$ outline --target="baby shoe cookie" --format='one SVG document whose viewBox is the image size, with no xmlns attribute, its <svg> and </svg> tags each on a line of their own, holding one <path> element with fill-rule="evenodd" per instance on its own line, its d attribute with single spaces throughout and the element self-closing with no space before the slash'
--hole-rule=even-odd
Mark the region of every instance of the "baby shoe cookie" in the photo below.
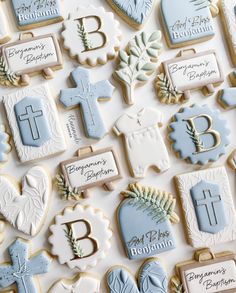
<svg viewBox="0 0 236 293">
<path fill-rule="evenodd" d="M 126 150 L 128 156 L 130 169 L 133 177 L 138 178 L 144 178 L 149 167 L 155 167 L 161 172 L 166 171 L 170 166 L 170 162 L 168 153 L 163 139 L 160 134 L 159 127 L 162 126 L 163 117 L 162 113 L 157 110 L 150 108 L 144 108 L 136 114 L 124 114 L 117 120 L 113 130 L 118 136 L 122 135 L 124 139 Z"/>
<path fill-rule="evenodd" d="M 193 259 L 177 264 L 175 268 L 176 272 L 176 276 L 173 276 L 171 280 L 171 292 L 176 293 L 204 293 L 213 292 L 226 293 L 235 292 L 236 288 L 236 266 L 235 257 L 234 253 L 230 252 L 222 252 L 214 254 L 210 249 L 207 248 L 196 251 Z"/>
<path fill-rule="evenodd" d="M 220 3 L 221 18 L 224 28 L 229 49 L 232 61 L 234 66 L 236 66 L 236 38 L 235 34 L 236 24 L 236 17 L 235 19 L 236 11 L 236 1 L 234 0 L 221 0 Z"/>
<path fill-rule="evenodd" d="M 5 15 L 2 9 L 1 4 L 0 6 L 0 44 L 3 44 L 9 41 L 11 38 L 9 34 L 9 31 Z"/>
<path fill-rule="evenodd" d="M 104 258 L 111 245 L 110 241 L 112 236 L 112 232 L 110 228 L 110 223 L 101 210 L 88 206 L 78 205 L 66 208 L 60 215 L 55 216 L 55 223 L 50 227 L 51 235 L 49 238 L 49 242 L 51 243 L 52 247 L 51 251 L 53 255 L 57 256 L 60 264 L 67 264 L 71 269 L 76 268 L 82 271 L 97 265 L 98 261 Z"/>
<path fill-rule="evenodd" d="M 99 293 L 100 286 L 100 282 L 99 279 L 92 274 L 88 273 L 79 273 L 72 279 L 62 279 L 57 282 L 49 289 L 48 293 L 66 293 L 70 292 L 77 293 Z"/>
<path fill-rule="evenodd" d="M 182 108 L 172 119 L 172 121 L 169 125 L 169 132 L 170 130 L 169 138 L 172 144 L 173 151 L 175 151 L 179 158 L 183 159 L 192 164 L 206 165 L 210 162 L 214 162 L 218 160 L 221 155 L 225 154 L 225 149 L 229 142 L 228 140 L 228 136 L 230 132 L 225 121 L 219 118 L 220 114 L 219 110 L 213 110 L 206 105 L 201 106 L 193 105 L 189 107 Z"/>
<path fill-rule="evenodd" d="M 32 33 L 25 33 L 20 35 L 19 41 L 18 41 L 1 46 L 0 63 L 0 85 L 5 86 L 25 86 L 29 84 L 30 80 L 30 76 L 41 72 L 45 79 L 49 79 L 53 78 L 53 70 L 57 70 L 62 68 L 62 56 L 59 44 L 55 35 L 51 34 L 43 35 L 35 37 Z"/>
<path fill-rule="evenodd" d="M 119 163 L 118 158 L 115 152 L 112 147 L 96 150 L 92 146 L 88 146 L 79 149 L 76 156 L 68 160 L 64 161 L 60 163 L 60 169 L 61 173 L 57 175 L 56 179 L 56 183 L 60 193 L 61 193 L 63 199 L 68 200 L 80 200 L 81 198 L 85 198 L 89 196 L 88 190 L 93 187 L 98 186 L 103 186 L 107 190 L 111 191 L 115 189 L 114 188 L 113 181 L 121 178 L 121 171 Z"/>
<path fill-rule="evenodd" d="M 206 246 L 213 246 L 217 244 L 232 241 L 236 239 L 236 215 L 228 177 L 224 167 L 217 167 L 204 170 L 196 171 L 175 176 L 175 184 L 180 196 L 181 201 L 186 223 L 186 229 L 190 245 L 196 248 L 200 248 Z"/>
<path fill-rule="evenodd" d="M 114 79 L 121 83 L 122 88 L 123 92 L 124 101 L 129 105 L 134 104 L 134 90 L 137 85 L 141 85 L 145 84 L 148 80 L 150 75 L 154 72 L 157 67 L 157 63 L 161 48 L 162 48 L 162 40 L 161 42 L 162 35 L 160 31 L 155 31 L 150 35 L 143 32 L 140 34 L 135 36 L 128 44 L 126 50 L 119 50 L 119 64 L 118 68 L 113 75 Z"/>
<path fill-rule="evenodd" d="M 136 183 L 134 184 L 130 184 L 127 191 L 122 192 L 122 194 L 125 198 L 118 207 L 117 214 L 118 223 L 125 250 L 129 259 L 138 259 L 147 257 L 171 250 L 175 248 L 175 240 L 172 232 L 171 223 L 179 223 L 179 216 L 174 212 L 176 201 L 170 193 L 150 187 L 145 187 Z"/>
<path fill-rule="evenodd" d="M 39 166 L 34 166 L 26 173 L 22 180 L 21 187 L 20 189 L 13 180 L 11 180 L 6 176 L 0 174 L 0 212 L 9 223 L 15 228 L 31 236 L 35 236 L 40 230 L 46 216 L 51 193 L 51 184 L 49 176 L 45 169 Z"/>
<path fill-rule="evenodd" d="M 190 91 L 201 89 L 204 95 L 207 96 L 214 94 L 214 87 L 220 85 L 224 80 L 224 76 L 217 54 L 215 50 L 211 50 L 199 53 L 196 53 L 195 49 L 187 49 L 189 50 L 180 51 L 176 58 L 168 60 L 162 63 L 160 70 L 162 72 L 157 77 L 156 83 L 157 95 L 160 101 L 161 102 L 167 104 L 181 104 L 187 102 L 190 98 Z"/>
<path fill-rule="evenodd" d="M 80 107 L 84 124 L 86 135 L 91 138 L 97 139 L 101 139 L 107 134 L 107 130 L 105 126 L 99 109 L 99 105 L 98 101 L 107 100 L 111 99 L 113 92 L 114 88 L 107 79 L 93 84 L 90 81 L 89 74 L 89 70 L 81 67 L 79 67 L 72 71 L 70 76 L 73 84 L 77 87 L 70 89 L 61 90 L 60 95 L 60 101 L 63 106 L 67 109 L 71 109 L 76 107 Z"/>
<path fill-rule="evenodd" d="M 30 256 L 30 252 L 29 241 L 28 241 L 19 238 L 9 246 L 8 250 L 11 261 L 11 263 L 0 264 L 0 288 L 6 288 L 14 284 L 16 284 L 19 293 L 40 293 L 39 285 L 37 281 L 35 276 L 41 274 L 48 273 L 50 265 L 52 261 L 52 257 L 48 254 L 46 250 L 43 250 L 34 255 Z"/>
<path fill-rule="evenodd" d="M 25 162 L 36 160 L 60 153 L 66 150 L 66 144 L 63 132 L 60 123 L 56 106 L 49 87 L 46 83 L 38 86 L 23 89 L 13 93 L 4 95 L 3 100 L 4 107 L 6 112 L 9 124 L 11 129 L 16 150 L 20 161 Z"/>
<path fill-rule="evenodd" d="M 214 17 L 219 12 L 218 7 L 214 4 L 212 0 L 161 0 L 161 10 L 160 8 L 161 19 L 163 26 L 167 43 L 170 48 L 176 48 L 188 45 L 205 41 L 212 38 L 215 34 L 213 22 L 212 17 L 212 13 Z"/>
<path fill-rule="evenodd" d="M 0 124 L 0 164 L 6 163 L 8 159 L 8 154 L 11 150 L 11 146 L 9 142 L 10 140 L 10 136 L 7 134 L 5 126 L 2 124 Z"/>
<path fill-rule="evenodd" d="M 61 8 L 61 0 L 36 0 L 38 1 L 30 0 L 11 0 L 14 13 L 18 29 L 21 30 L 27 30 L 32 28 L 39 27 L 62 21 L 63 19 Z"/>
<path fill-rule="evenodd" d="M 112 267 L 107 273 L 106 277 L 106 281 L 109 293 L 155 293 L 167 293 L 168 289 L 168 285 L 167 278 L 166 274 L 162 267 L 162 266 L 157 258 L 152 258 L 145 261 L 139 270 L 137 280 L 138 278 L 138 287 L 135 278 L 131 274 L 125 267 L 119 266 Z"/>
<path fill-rule="evenodd" d="M 115 20 L 113 13 L 107 12 L 101 7 L 95 7 L 90 5 L 88 6 L 79 6 L 76 11 L 69 14 L 69 18 L 63 23 L 63 30 L 61 34 L 63 40 L 64 48 L 69 51 L 69 57 L 76 58 L 79 63 L 83 65 L 95 66 L 98 64 L 106 64 L 110 59 L 114 59 L 118 50 L 120 45 L 121 33 L 118 21 Z"/>
<path fill-rule="evenodd" d="M 143 0 L 139 1 L 133 0 L 126 1 L 128 0 L 107 0 L 107 1 L 110 5 L 116 12 L 119 16 L 123 18 L 126 22 L 134 28 L 138 30 L 142 28 L 145 24 L 150 15 L 155 4 L 155 0 Z"/>
</svg>

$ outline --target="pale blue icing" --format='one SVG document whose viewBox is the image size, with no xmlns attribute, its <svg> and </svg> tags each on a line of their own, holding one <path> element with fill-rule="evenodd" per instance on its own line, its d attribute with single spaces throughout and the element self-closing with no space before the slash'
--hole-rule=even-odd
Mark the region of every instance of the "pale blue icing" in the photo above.
<svg viewBox="0 0 236 293">
<path fill-rule="evenodd" d="M 154 0 L 138 0 L 140 1 L 134 0 L 112 0 L 113 4 L 123 13 L 124 13 L 126 17 L 130 18 L 131 20 L 139 25 L 145 24 L 144 23 L 151 12 Z"/>
<path fill-rule="evenodd" d="M 171 44 L 176 45 L 187 42 L 194 41 L 203 38 L 214 36 L 214 30 L 212 18 L 210 10 L 208 6 L 209 5 L 207 0 L 161 0 L 161 11 L 163 19 L 168 35 Z"/>
<path fill-rule="evenodd" d="M 44 251 L 36 255 L 31 258 L 28 257 L 29 251 L 29 244 L 23 240 L 17 239 L 8 249 L 11 260 L 11 264 L 4 264 L 0 266 L 0 288 L 5 288 L 15 283 L 17 287 L 19 293 L 39 293 L 40 291 L 37 285 L 34 281 L 34 276 L 40 274 L 46 273 L 49 271 L 49 267 L 51 263 L 51 257 Z"/>
<path fill-rule="evenodd" d="M 166 274 L 158 261 L 154 259 L 145 262 L 138 276 L 139 289 L 133 277 L 125 268 L 119 267 L 115 267 L 111 269 L 107 275 L 107 281 L 109 292 L 110 293 L 167 293 L 168 288 L 168 284 Z"/>
<path fill-rule="evenodd" d="M 7 153 L 11 150 L 11 147 L 8 141 L 9 141 L 9 136 L 5 131 L 4 129 L 3 131 L 3 125 L 1 129 L 1 124 L 0 126 L 0 162 L 5 162 L 5 157 Z"/>
<path fill-rule="evenodd" d="M 214 183 L 202 180 L 194 186 L 192 187 L 190 191 L 196 215 L 199 228 L 200 231 L 208 233 L 215 234 L 219 232 L 224 229 L 227 225 L 226 217 L 225 214 L 224 205 L 219 186 Z"/>
<path fill-rule="evenodd" d="M 227 109 L 231 109 L 236 107 L 236 88 L 232 87 L 234 88 L 231 88 L 223 89 L 220 94 L 219 98 L 219 102 Z"/>
<path fill-rule="evenodd" d="M 175 241 L 172 234 L 172 229 L 168 218 L 160 222 L 159 221 L 158 217 L 153 217 L 153 216 L 147 206 L 140 208 L 135 199 L 125 199 L 120 206 L 118 210 L 118 221 L 120 228 L 121 235 L 123 240 L 124 246 L 128 256 L 131 259 L 136 259 L 145 258 L 154 255 L 159 254 L 165 251 L 171 250 L 175 248 Z"/>
<path fill-rule="evenodd" d="M 21 27 L 32 24 L 35 24 L 48 21 L 59 18 L 63 19 L 62 18 L 62 14 L 61 10 L 60 3 L 61 0 L 12 0 L 12 2 L 13 8 L 18 25 L 19 26 Z"/>
<path fill-rule="evenodd" d="M 89 78 L 89 70 L 79 67 L 73 71 L 72 70 L 71 76 L 72 80 L 75 84 L 77 88 L 62 90 L 60 94 L 60 102 L 67 108 L 71 108 L 80 106 L 82 111 L 82 115 L 85 129 L 87 136 L 92 138 L 99 139 L 103 137 L 108 132 L 104 124 L 99 108 L 99 99 L 107 100 L 112 98 L 113 91 L 114 87 L 110 83 L 108 80 L 101 81 L 91 85 Z"/>
<path fill-rule="evenodd" d="M 19 129 L 22 142 L 23 145 L 28 146 L 36 147 L 40 147 L 52 138 L 51 137 L 50 127 L 44 107 L 44 102 L 42 98 L 26 97 L 17 103 L 14 107 L 16 118 Z"/>
<path fill-rule="evenodd" d="M 227 126 L 227 122 L 220 119 L 220 111 L 216 110 L 211 110 L 207 105 L 201 106 L 195 105 L 193 106 L 184 108 L 174 116 L 174 122 L 170 123 L 170 128 L 172 131 L 169 136 L 172 142 L 173 142 L 172 147 L 179 155 L 180 159 L 188 159 L 193 164 L 199 164 L 204 165 L 211 161 L 216 161 L 219 157 L 225 153 L 225 147 L 229 144 L 228 137 L 230 132 Z M 189 119 L 200 115 L 200 117 L 194 119 L 195 133 L 190 128 Z M 212 119 L 212 124 L 211 129 L 208 129 L 210 126 L 208 118 Z M 198 146 L 202 147 L 202 152 L 198 151 Z M 219 136 L 219 140 L 215 137 Z M 198 132 L 201 135 L 197 135 Z"/>
</svg>

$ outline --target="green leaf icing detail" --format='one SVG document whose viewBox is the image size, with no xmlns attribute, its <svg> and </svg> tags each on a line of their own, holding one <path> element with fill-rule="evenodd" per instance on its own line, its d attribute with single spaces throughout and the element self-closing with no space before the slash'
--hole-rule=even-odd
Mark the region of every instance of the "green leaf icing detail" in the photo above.
<svg viewBox="0 0 236 293">
<path fill-rule="evenodd" d="M 20 77 L 15 74 L 16 73 L 10 71 L 6 62 L 3 56 L 0 56 L 0 85 L 7 86 L 19 86 L 20 78 Z"/>
<path fill-rule="evenodd" d="M 61 195 L 64 200 L 81 200 L 82 198 L 81 193 L 78 188 L 73 188 L 69 186 L 68 185 L 63 174 L 59 174 L 57 175 L 56 176 L 56 185 Z"/>
<path fill-rule="evenodd" d="M 84 254 L 83 251 L 75 237 L 72 229 L 68 229 L 70 230 L 64 230 L 65 233 L 68 241 L 75 256 L 79 257 L 77 258 L 82 258 Z"/>
</svg>

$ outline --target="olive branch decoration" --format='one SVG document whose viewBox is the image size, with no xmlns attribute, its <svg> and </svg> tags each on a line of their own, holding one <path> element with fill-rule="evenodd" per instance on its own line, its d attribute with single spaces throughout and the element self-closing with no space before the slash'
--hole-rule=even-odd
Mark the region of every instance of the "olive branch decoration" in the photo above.
<svg viewBox="0 0 236 293">
<path fill-rule="evenodd" d="M 81 39 L 85 48 L 85 50 L 89 50 L 92 49 L 92 45 L 91 41 L 88 36 L 88 33 L 87 33 L 83 24 L 82 22 L 81 24 L 79 24 L 77 25 L 78 29 L 78 32 Z"/>
<path fill-rule="evenodd" d="M 75 256 L 79 257 L 77 258 L 82 258 L 84 254 L 84 253 L 78 242 L 75 237 L 73 232 L 72 228 L 68 230 L 64 230 L 65 233 L 68 241 Z"/>
<path fill-rule="evenodd" d="M 82 198 L 81 193 L 78 188 L 74 188 L 69 186 L 65 179 L 65 178 L 63 174 L 57 174 L 56 177 L 56 185 L 61 195 L 64 200 L 81 200 Z"/>
<path fill-rule="evenodd" d="M 120 193 L 127 198 L 131 198 L 134 200 L 130 203 L 138 209 L 141 209 L 148 212 L 148 215 L 152 217 L 153 220 L 157 220 L 157 223 L 161 223 L 169 219 L 173 223 L 179 223 L 179 218 L 175 211 L 176 200 L 173 197 L 173 195 L 167 192 L 158 190 L 154 188 L 141 186 L 137 183 L 129 185 L 129 190 Z"/>
<path fill-rule="evenodd" d="M 171 284 L 171 288 L 174 293 L 185 293 L 183 286 L 183 285 L 180 281 L 178 277 L 174 276 L 175 277 L 172 277 L 170 282 Z"/>
<path fill-rule="evenodd" d="M 19 85 L 20 77 L 15 74 L 15 73 L 10 71 L 6 62 L 4 58 L 5 57 L 1 55 L 0 58 L 0 84 L 4 86 L 17 86 Z"/>
<path fill-rule="evenodd" d="M 183 92 L 178 90 L 176 87 L 172 86 L 172 85 L 168 77 L 163 73 L 161 73 L 161 74 L 157 76 L 156 87 L 158 96 L 161 102 L 167 104 L 175 104 L 182 103 L 186 102 Z"/>
<path fill-rule="evenodd" d="M 204 147 L 204 145 L 199 136 L 200 135 L 197 135 L 196 131 L 188 122 L 186 125 L 187 129 L 187 133 L 190 137 L 194 144 L 197 150 L 202 150 Z"/>
</svg>

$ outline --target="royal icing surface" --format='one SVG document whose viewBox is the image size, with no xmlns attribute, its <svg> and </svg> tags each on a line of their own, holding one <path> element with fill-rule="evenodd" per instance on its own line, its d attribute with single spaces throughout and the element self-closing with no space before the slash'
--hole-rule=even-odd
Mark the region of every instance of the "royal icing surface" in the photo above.
<svg viewBox="0 0 236 293">
<path fill-rule="evenodd" d="M 221 105 L 223 108 L 228 109 L 232 109 L 236 107 L 236 89 L 234 88 L 228 88 L 220 91 L 218 95 L 218 101 Z"/>
<path fill-rule="evenodd" d="M 225 154 L 225 149 L 228 144 L 228 136 L 230 132 L 227 127 L 227 123 L 219 118 L 219 111 L 210 109 L 207 105 L 200 106 L 196 105 L 195 105 L 181 109 L 173 118 L 173 122 L 169 124 L 170 132 L 169 137 L 172 143 L 172 147 L 181 159 L 187 159 L 192 164 L 197 164 L 204 165 L 210 162 L 217 161 L 221 155 Z"/>
<path fill-rule="evenodd" d="M 82 116 L 87 136 L 92 138 L 99 139 L 103 138 L 107 132 L 107 130 L 104 124 L 101 113 L 100 113 L 98 101 L 101 100 L 108 100 L 112 98 L 114 88 L 107 79 L 94 84 L 90 83 L 89 74 L 89 70 L 85 69 L 81 67 L 79 67 L 73 71 L 72 70 L 71 77 L 72 81 L 76 86 L 76 88 L 62 90 L 60 94 L 60 101 L 65 108 L 81 107 Z"/>
<path fill-rule="evenodd" d="M 5 95 L 3 97 L 3 102 L 12 133 L 14 142 L 20 162 L 24 162 L 31 161 L 43 158 L 60 153 L 66 149 L 65 139 L 60 124 L 57 109 L 50 90 L 47 84 L 37 86 L 23 89 L 11 94 Z"/>
<path fill-rule="evenodd" d="M 128 191 L 122 192 L 126 199 L 121 203 L 117 211 L 118 219 L 121 235 L 126 252 L 129 259 L 138 259 L 152 256 L 175 248 L 175 242 L 171 227 L 171 222 L 178 223 L 179 219 L 174 210 L 176 201 L 170 193 L 165 192 L 149 187 L 144 187 L 136 183 L 137 184 L 130 184 Z"/>
<path fill-rule="evenodd" d="M 4 239 L 5 224 L 5 222 L 4 221 L 0 219 L 0 244 L 3 243 Z"/>
<path fill-rule="evenodd" d="M 234 206 L 228 178 L 226 171 L 224 167 L 216 167 L 218 168 L 213 168 L 184 174 L 175 176 L 175 181 L 181 198 L 182 206 L 184 212 L 188 234 L 189 241 L 192 246 L 198 248 L 205 246 L 208 247 L 215 245 L 219 243 L 233 241 L 236 237 L 236 219 Z"/>
<path fill-rule="evenodd" d="M 61 21 L 63 20 L 60 4 L 60 0 L 11 0 L 17 24 L 19 29 L 28 29 L 29 27 L 40 26 Z"/>
<path fill-rule="evenodd" d="M 79 149 L 78 156 L 68 160 L 61 163 L 60 166 L 62 172 L 63 173 L 57 176 L 57 185 L 60 192 L 63 198 L 68 200 L 73 199 L 77 200 L 81 197 L 87 197 L 88 193 L 88 189 L 92 187 L 97 186 L 103 185 L 105 189 L 110 190 L 115 190 L 112 181 L 121 178 L 121 173 L 119 165 L 117 156 L 112 148 L 101 149 L 96 151 L 91 146 Z"/>
<path fill-rule="evenodd" d="M 158 96 L 161 102 L 168 104 L 185 103 L 190 97 L 190 90 L 202 89 L 204 95 L 210 95 L 214 93 L 214 85 L 219 85 L 224 79 L 223 74 L 216 52 L 213 50 L 200 53 L 196 53 L 195 50 L 189 49 L 191 50 L 186 51 L 187 56 L 184 56 L 184 52 L 180 52 L 180 56 L 162 63 L 164 72 L 158 75 L 156 84 Z"/>
<path fill-rule="evenodd" d="M 9 31 L 6 20 L 5 15 L 1 8 L 1 5 L 0 8 L 0 44 L 2 44 L 10 40 Z"/>
<path fill-rule="evenodd" d="M 97 265 L 98 261 L 104 258 L 111 245 L 110 240 L 112 236 L 112 232 L 110 228 L 110 222 L 104 215 L 102 211 L 89 206 L 83 206 L 78 204 L 72 208 L 69 207 L 64 210 L 62 214 L 55 217 L 55 223 L 50 228 L 52 235 L 48 238 L 52 246 L 52 254 L 58 257 L 59 262 L 62 264 L 67 264 L 71 269 L 76 268 L 82 271 Z"/>
<path fill-rule="evenodd" d="M 51 184 L 50 179 L 47 173 L 43 168 L 39 166 L 35 166 L 28 171 L 22 180 L 22 190 L 17 189 L 14 183 L 5 176 L 0 174 L 0 187 L 1 191 L 0 200 L 0 212 L 13 227 L 31 236 L 36 235 L 39 231 L 42 225 L 47 212 L 51 191 Z M 17 202 L 17 205 L 14 204 Z"/>
<path fill-rule="evenodd" d="M 11 150 L 11 146 L 9 142 L 10 140 L 10 136 L 6 133 L 6 129 L 4 125 L 2 124 L 0 124 L 0 163 L 5 163 L 8 159 L 8 154 Z"/>
<path fill-rule="evenodd" d="M 235 66 L 236 64 L 236 38 L 235 34 L 236 24 L 236 13 L 235 8 L 236 4 L 236 0 L 221 0 L 221 13 L 226 32 L 228 42 L 232 60 L 234 64 Z"/>
<path fill-rule="evenodd" d="M 107 0 L 107 1 L 115 10 L 120 16 L 134 27 L 137 29 L 141 29 L 150 15 L 155 2 L 155 0 L 144 0 L 140 1 L 130 0 L 129 1 L 125 0 Z"/>
<path fill-rule="evenodd" d="M 115 125 L 113 128 L 114 132 L 118 135 L 123 135 L 125 139 L 125 145 L 129 160 L 129 165 L 130 165 L 133 177 L 138 178 L 144 178 L 149 167 L 153 167 L 154 166 L 159 169 L 160 173 L 166 171 L 170 166 L 170 162 L 168 153 L 163 139 L 160 133 L 159 128 L 162 124 L 163 118 L 162 114 L 157 110 L 150 108 L 145 108 L 133 115 L 129 114 L 124 114 L 117 120 Z"/>
<path fill-rule="evenodd" d="M 213 37 L 215 33 L 214 34 L 214 30 L 213 23 L 210 8 L 211 1 L 203 0 L 161 0 L 161 13 L 164 26 L 167 31 L 167 42 L 170 47 L 180 47 L 186 45 L 186 43 L 195 43 L 200 42 Z"/>
<path fill-rule="evenodd" d="M 6 86 L 15 85 L 13 86 L 28 85 L 29 83 L 29 75 L 35 73 L 42 72 L 43 76 L 47 79 L 53 78 L 53 69 L 60 69 L 62 66 L 62 57 L 60 49 L 59 44 L 56 37 L 52 34 L 48 34 L 37 37 L 31 36 L 31 38 L 25 39 L 20 39 L 19 41 L 2 46 L 2 49 L 0 61 L 0 68 L 2 68 L 3 75 L 1 76 L 0 81 L 1 84 Z"/>
<path fill-rule="evenodd" d="M 151 292 L 160 293 L 167 293 L 168 288 L 168 284 L 166 274 L 157 258 L 153 258 L 146 261 L 141 267 L 139 271 L 138 278 L 138 287 L 135 280 L 128 270 L 127 271 L 124 267 L 116 266 L 110 269 L 107 274 L 106 279 L 107 284 L 109 293 L 153 293 Z"/>
<path fill-rule="evenodd" d="M 68 20 L 63 23 L 63 30 L 61 34 L 64 42 L 65 49 L 69 50 L 69 53 L 72 58 L 77 58 L 77 61 L 82 64 L 86 64 L 90 66 L 95 66 L 98 64 L 105 64 L 110 59 L 115 58 L 117 49 L 119 50 L 121 34 L 118 21 L 115 20 L 113 13 L 107 12 L 101 7 L 95 7 L 91 5 L 86 7 L 79 6 L 76 12 L 70 13 Z"/>
<path fill-rule="evenodd" d="M 0 288 L 5 288 L 15 283 L 17 287 L 17 293 L 38 293 L 39 291 L 37 281 L 36 283 L 34 279 L 35 275 L 43 274 L 48 272 L 52 259 L 50 255 L 44 250 L 38 253 L 31 257 L 29 255 L 29 243 L 25 240 L 18 238 L 8 249 L 9 255 L 11 259 L 11 264 L 4 264 L 0 265 Z"/>
<path fill-rule="evenodd" d="M 85 273 L 80 273 L 72 280 L 68 279 L 64 279 L 60 280 L 52 286 L 48 293 L 66 293 L 70 292 L 77 293 L 99 293 L 100 285 L 100 281 L 95 277 L 91 274 Z"/>
<path fill-rule="evenodd" d="M 148 81 L 150 75 L 155 71 L 162 46 L 162 40 L 161 42 L 162 35 L 160 31 L 154 31 L 152 34 L 148 35 L 144 32 L 140 34 L 135 36 L 128 44 L 126 50 L 119 50 L 119 64 L 118 69 L 114 72 L 113 76 L 122 86 L 124 99 L 126 104 L 130 105 L 134 104 L 134 90 L 137 85 L 141 85 Z"/>
</svg>

